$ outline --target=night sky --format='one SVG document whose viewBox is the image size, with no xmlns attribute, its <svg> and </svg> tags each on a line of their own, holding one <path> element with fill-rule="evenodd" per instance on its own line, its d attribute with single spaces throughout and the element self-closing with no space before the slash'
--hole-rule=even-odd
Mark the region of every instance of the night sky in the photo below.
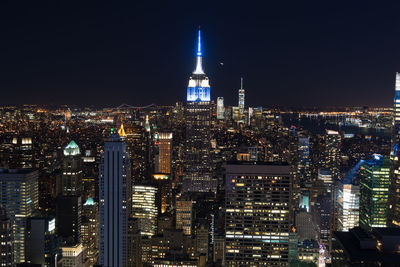
<svg viewBox="0 0 400 267">
<path fill-rule="evenodd" d="M 253 106 L 345 106 L 350 105 L 391 106 L 393 100 L 395 71 L 400 71 L 400 3 L 382 1 L 264 1 L 209 1 L 88 1 L 50 1 L 46 3 L 37 3 L 43 1 L 0 1 L 0 105 L 25 103 L 117 106 L 124 102 L 132 105 L 169 104 L 184 100 L 188 79 L 194 68 L 195 45 L 197 27 L 201 25 L 203 41 L 205 71 L 210 78 L 212 97 L 224 96 L 227 105 L 237 105 L 237 91 L 240 85 L 240 76 L 244 77 L 247 104 Z"/>
</svg>

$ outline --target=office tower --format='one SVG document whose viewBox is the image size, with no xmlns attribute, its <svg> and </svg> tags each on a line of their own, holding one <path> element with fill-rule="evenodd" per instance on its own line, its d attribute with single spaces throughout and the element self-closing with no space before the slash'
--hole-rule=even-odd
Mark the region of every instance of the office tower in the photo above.
<svg viewBox="0 0 400 267">
<path fill-rule="evenodd" d="M 75 245 L 81 242 L 81 209 L 82 203 L 81 194 L 83 193 L 82 188 L 82 159 L 78 145 L 73 140 L 63 149 L 63 160 L 61 182 L 61 195 L 57 196 L 56 215 L 56 223 L 57 233 L 67 245 Z"/>
<path fill-rule="evenodd" d="M 210 99 L 211 101 L 209 80 L 203 70 L 202 63 L 201 34 L 199 29 L 198 34 L 198 43 L 196 60 L 196 68 L 189 80 L 187 91 L 186 120 L 186 131 L 185 158 L 183 183 L 184 191 L 201 192 L 206 192 L 212 190 L 212 180 L 211 169 L 210 150 L 211 146 L 210 139 Z"/>
<path fill-rule="evenodd" d="M 82 208 L 82 217 L 81 228 L 82 244 L 86 249 L 86 255 L 88 259 L 90 265 L 94 265 L 97 261 L 99 252 L 98 243 L 99 245 L 99 235 L 98 233 L 99 231 L 98 204 L 91 198 L 88 198 Z"/>
<path fill-rule="evenodd" d="M 64 149 L 63 153 L 64 155 L 63 161 L 62 178 L 61 183 L 62 181 L 62 196 L 80 196 L 82 192 L 82 161 L 81 157 L 80 150 L 77 144 L 72 140 Z"/>
<path fill-rule="evenodd" d="M 153 186 L 147 185 L 132 185 L 132 213 L 131 217 L 137 219 L 138 227 L 141 236 L 145 236 L 150 237 L 156 234 L 157 219 L 157 215 L 156 196 L 157 188 Z"/>
<path fill-rule="evenodd" d="M 7 266 L 9 267 L 14 266 L 13 251 L 13 243 L 12 224 L 9 217 L 7 215 L 5 210 L 0 206 L 0 266 Z"/>
<path fill-rule="evenodd" d="M 310 138 L 308 137 L 300 136 L 298 139 L 298 167 L 297 165 L 298 178 L 301 186 L 304 187 L 305 183 L 307 182 L 311 182 L 311 170 L 310 149 Z"/>
<path fill-rule="evenodd" d="M 337 200 L 337 214 L 336 214 L 338 222 L 338 229 L 341 231 L 347 231 L 355 227 L 359 226 L 359 220 L 360 198 L 360 187 L 358 184 L 350 183 L 346 183 L 340 182 L 339 185 Z"/>
<path fill-rule="evenodd" d="M 187 235 L 191 235 L 192 221 L 192 212 L 193 205 L 192 200 L 185 196 L 184 196 L 179 199 L 176 200 L 176 229 L 182 229 L 184 234 Z"/>
<path fill-rule="evenodd" d="M 400 227 L 400 161 L 399 156 L 400 130 L 400 73 L 396 73 L 395 90 L 393 116 L 392 139 L 392 145 L 391 149 L 390 158 L 392 162 L 391 171 L 391 182 L 389 190 L 387 225 L 390 227 Z"/>
<path fill-rule="evenodd" d="M 38 206 L 38 179 L 39 173 L 30 169 L 22 170 L 8 169 L 10 170 L 0 169 L 0 198 L 2 205 L 12 222 L 14 245 L 14 263 L 21 263 L 25 261 L 25 246 L 26 224 L 26 219 L 31 216 Z"/>
<path fill-rule="evenodd" d="M 162 132 L 161 132 L 156 135 L 156 139 L 155 146 L 157 150 L 156 154 L 155 167 L 155 172 L 157 173 L 170 174 L 171 172 L 171 166 L 172 144 L 172 133 Z"/>
<path fill-rule="evenodd" d="M 390 170 L 391 162 L 389 158 L 378 155 L 374 155 L 372 159 L 363 161 L 360 168 L 360 225 L 368 229 L 375 227 L 387 227 L 387 222 L 388 194 L 390 183 Z"/>
<path fill-rule="evenodd" d="M 224 98 L 222 97 L 218 97 L 217 100 L 217 119 L 219 120 L 223 120 L 225 119 L 225 115 Z"/>
<path fill-rule="evenodd" d="M 3 142 L 0 146 L 0 166 L 4 168 L 14 169 L 18 169 L 33 168 L 35 164 L 33 154 L 33 142 L 32 137 L 30 133 L 22 133 L 16 134 L 9 135 L 4 138 Z"/>
<path fill-rule="evenodd" d="M 82 202 L 80 196 L 60 196 L 57 198 L 56 217 L 56 221 L 57 235 L 62 238 L 64 242 L 69 245 L 73 245 L 77 244 L 81 242 L 81 224 Z"/>
<path fill-rule="evenodd" d="M 56 234 L 56 227 L 55 218 L 48 218 L 38 216 L 40 217 L 31 217 L 27 219 L 27 232 L 25 244 L 26 246 L 26 262 L 30 264 L 39 264 L 42 266 L 56 266 L 55 261 L 56 263 L 60 257 L 61 259 L 61 251 L 59 248 L 60 243 L 58 238 Z"/>
<path fill-rule="evenodd" d="M 154 174 L 153 177 L 152 184 L 154 184 L 157 189 L 156 198 L 156 205 L 158 210 L 158 214 L 160 215 L 165 213 L 170 206 L 171 204 L 172 193 L 171 188 L 171 183 L 170 176 L 165 174 Z"/>
<path fill-rule="evenodd" d="M 324 151 L 323 163 L 325 168 L 330 170 L 334 179 L 338 179 L 340 174 L 340 151 L 341 137 L 339 133 L 339 132 L 331 130 L 326 130 L 325 138 Z"/>
<path fill-rule="evenodd" d="M 288 266 L 289 242 L 289 237 L 291 185 L 291 169 L 289 165 L 270 164 L 266 163 L 241 163 L 239 162 L 226 165 L 226 195 L 225 199 L 226 215 L 225 223 L 226 233 L 226 241 L 225 260 L 226 266 L 251 266 L 262 265 Z"/>
<path fill-rule="evenodd" d="M 317 231 L 319 242 L 323 245 L 325 250 L 328 251 L 330 250 L 331 238 L 331 234 L 333 218 L 334 207 L 333 196 L 333 186 L 331 182 L 331 176 L 329 173 L 327 180 L 318 179 L 313 186 L 310 191 L 311 205 L 311 212 L 313 216 L 313 220 L 315 223 Z"/>
<path fill-rule="evenodd" d="M 142 126 L 133 124 L 125 124 L 124 127 L 125 135 L 124 140 L 126 144 L 126 149 L 128 153 L 131 164 L 131 176 L 134 181 L 141 181 L 146 179 L 147 167 L 147 156 L 146 158 L 148 148 L 147 143 L 147 138 L 145 130 Z"/>
<path fill-rule="evenodd" d="M 238 100 L 239 114 L 240 120 L 243 120 L 243 117 L 245 105 L 245 90 L 243 88 L 243 78 L 241 78 L 241 87 L 238 92 L 239 92 L 238 95 L 239 96 Z"/>
<path fill-rule="evenodd" d="M 121 139 L 118 134 L 114 134 L 105 143 L 100 165 L 99 184 L 100 236 L 100 250 L 99 263 L 104 266 L 126 266 L 128 258 L 128 220 L 131 210 L 131 190 L 130 163 L 125 143 Z"/>
</svg>

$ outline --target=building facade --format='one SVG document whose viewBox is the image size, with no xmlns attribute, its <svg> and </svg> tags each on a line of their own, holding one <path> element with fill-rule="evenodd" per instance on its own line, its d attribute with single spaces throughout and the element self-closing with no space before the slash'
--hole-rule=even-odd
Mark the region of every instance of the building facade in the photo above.
<svg viewBox="0 0 400 267">
<path fill-rule="evenodd" d="M 157 216 L 158 212 L 156 204 L 156 198 L 157 188 L 153 186 L 147 185 L 132 185 L 132 216 L 130 217 L 137 219 L 138 226 L 141 236 L 145 236 L 150 237 L 154 236 L 156 232 L 157 220 Z"/>
<path fill-rule="evenodd" d="M 373 227 L 387 227 L 388 194 L 390 183 L 390 169 L 391 163 L 389 158 L 378 155 L 374 155 L 373 159 L 364 161 L 363 162 L 360 167 L 360 225 L 370 230 Z"/>
<path fill-rule="evenodd" d="M 0 169 L 0 199 L 4 209 L 11 220 L 12 224 L 14 243 L 14 263 L 20 263 L 25 262 L 25 243 L 27 218 L 31 216 L 38 206 L 38 178 L 39 174 L 38 171 L 34 171 L 29 169 L 23 170 L 19 170 L 9 169 L 11 170 Z"/>
<path fill-rule="evenodd" d="M 387 225 L 390 227 L 400 227 L 400 167 L 399 150 L 398 152 L 400 141 L 400 73 L 396 73 L 394 102 L 393 113 L 392 141 L 390 158 L 392 162 L 391 171 L 391 182 L 389 191 L 388 208 Z"/>
<path fill-rule="evenodd" d="M 110 139 L 106 140 L 100 166 L 99 188 L 100 232 L 99 250 L 100 249 L 99 263 L 104 266 L 126 266 L 128 258 L 128 220 L 131 209 L 131 189 L 130 164 L 128 154 L 126 150 L 125 144 L 121 139 L 118 134 L 114 134 Z"/>
<path fill-rule="evenodd" d="M 225 226 L 226 230 L 225 260 L 226 266 L 287 266 L 289 262 L 289 240 L 291 184 L 291 169 L 289 165 L 282 165 L 254 163 L 238 163 L 226 165 L 226 198 L 225 202 L 226 210 Z"/>
</svg>

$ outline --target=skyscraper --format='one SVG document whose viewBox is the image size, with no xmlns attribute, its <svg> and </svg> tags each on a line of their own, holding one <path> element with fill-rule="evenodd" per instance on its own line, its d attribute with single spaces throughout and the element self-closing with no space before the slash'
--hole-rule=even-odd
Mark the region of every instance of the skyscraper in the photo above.
<svg viewBox="0 0 400 267">
<path fill-rule="evenodd" d="M 338 199 L 338 212 L 337 216 L 338 222 L 338 228 L 342 231 L 348 231 L 353 228 L 358 226 L 359 224 L 360 192 L 360 186 L 356 184 L 350 183 L 346 184 L 346 183 L 339 182 Z"/>
<path fill-rule="evenodd" d="M 374 155 L 372 159 L 363 161 L 360 168 L 360 225 L 364 226 L 365 228 L 370 229 L 373 227 L 386 227 L 388 197 L 388 193 L 390 182 L 390 165 L 391 163 L 389 158 L 378 155 Z"/>
<path fill-rule="evenodd" d="M 86 255 L 90 264 L 92 265 L 96 263 L 98 258 L 98 251 L 99 237 L 98 233 L 99 227 L 98 208 L 98 204 L 92 198 L 88 198 L 88 199 L 82 208 L 82 220 L 81 227 L 82 243 L 86 250 Z"/>
<path fill-rule="evenodd" d="M 141 236 L 145 236 L 149 237 L 154 236 L 156 232 L 157 217 L 156 196 L 157 189 L 153 186 L 147 185 L 132 185 L 132 218 L 138 219 L 138 226 Z"/>
<path fill-rule="evenodd" d="M 226 195 L 225 199 L 226 213 L 225 225 L 226 231 L 226 247 L 225 254 L 226 266 L 257 266 L 261 265 L 270 266 L 287 266 L 289 262 L 289 247 L 290 201 L 291 169 L 289 165 L 283 165 L 263 163 L 247 163 L 228 164 L 226 167 Z"/>
<path fill-rule="evenodd" d="M 61 259 L 61 251 L 59 248 L 59 240 L 56 234 L 55 221 L 55 217 L 51 217 L 47 218 L 38 216 L 40 217 L 32 217 L 27 219 L 26 240 L 25 239 L 26 253 L 26 257 L 25 262 L 32 264 L 39 264 L 42 266 L 56 266 L 55 262 L 59 256 Z"/>
<path fill-rule="evenodd" d="M 170 174 L 171 172 L 171 166 L 172 144 L 172 133 L 168 132 L 161 132 L 157 134 L 157 140 L 155 144 L 158 149 L 157 154 L 156 152 L 155 168 L 155 172 L 157 173 Z"/>
<path fill-rule="evenodd" d="M 324 167 L 330 170 L 333 178 L 338 180 L 340 173 L 340 151 L 341 137 L 339 133 L 339 132 L 331 130 L 326 130 L 325 138 L 324 159 Z"/>
<path fill-rule="evenodd" d="M 76 196 L 80 196 L 82 192 L 82 161 L 79 148 L 77 144 L 72 140 L 65 148 L 63 152 L 64 156 L 63 162 L 62 185 L 62 196 L 68 196 L 72 195 Z"/>
<path fill-rule="evenodd" d="M 0 169 L 0 201 L 8 216 L 10 216 L 12 223 L 14 242 L 14 263 L 21 263 L 25 261 L 25 242 L 27 218 L 30 217 L 38 206 L 38 171 L 33 171 L 28 169 L 24 170 L 19 170 L 9 169 L 11 170 Z"/>
<path fill-rule="evenodd" d="M 12 224 L 4 209 L 0 206 L 0 261 L 0 266 L 5 266 L 9 267 L 14 266 L 13 251 L 13 241 L 12 228 Z"/>
<path fill-rule="evenodd" d="M 121 139 L 118 134 L 114 134 L 105 142 L 104 151 L 101 159 L 99 180 L 100 232 L 100 252 L 99 263 L 104 266 L 126 266 L 128 258 L 128 219 L 131 209 L 131 189 L 130 164 L 128 155 L 125 144 Z"/>
<path fill-rule="evenodd" d="M 243 118 L 244 111 L 245 105 L 245 91 L 243 87 L 243 78 L 241 78 L 241 87 L 238 92 L 239 97 L 238 100 L 239 113 L 240 119 L 241 121 Z"/>
<path fill-rule="evenodd" d="M 394 101 L 393 116 L 392 139 L 392 147 L 390 157 L 392 161 L 391 174 L 391 182 L 389 192 L 388 216 L 387 221 L 389 227 L 400 227 L 400 162 L 398 150 L 400 141 L 400 73 L 396 73 L 395 92 Z"/>
<path fill-rule="evenodd" d="M 209 80 L 203 70 L 202 63 L 201 34 L 200 29 L 198 32 L 198 40 L 196 58 L 196 68 L 189 80 L 187 91 L 186 120 L 186 139 L 185 152 L 184 179 L 183 183 L 184 191 L 204 192 L 212 190 L 212 180 L 210 158 L 210 150 L 211 146 L 210 139 L 210 122 L 211 118 L 210 105 L 210 89 Z"/>
<path fill-rule="evenodd" d="M 61 195 L 57 197 L 56 218 L 57 234 L 69 245 L 77 245 L 81 240 L 81 211 L 82 201 L 81 194 L 83 193 L 82 188 L 82 159 L 78 145 L 72 140 L 64 149 L 63 154 L 64 156 L 63 161 L 61 185 Z"/>
<path fill-rule="evenodd" d="M 224 99 L 223 97 L 218 97 L 217 100 L 217 119 L 219 120 L 223 120 L 225 118 L 225 114 Z"/>
<path fill-rule="evenodd" d="M 192 207 L 193 209 L 193 202 L 186 196 L 184 196 L 179 199 L 176 200 L 176 228 L 179 229 L 183 229 L 183 233 L 186 235 L 191 235 L 192 221 L 193 212 Z"/>
</svg>

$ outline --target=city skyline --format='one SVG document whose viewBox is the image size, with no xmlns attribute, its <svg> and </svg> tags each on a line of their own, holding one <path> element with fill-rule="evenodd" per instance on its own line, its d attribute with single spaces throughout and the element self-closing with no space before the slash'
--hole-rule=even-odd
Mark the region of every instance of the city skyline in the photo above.
<svg viewBox="0 0 400 267">
<path fill-rule="evenodd" d="M 161 105 L 184 101 L 185 79 L 195 64 L 191 56 L 193 54 L 195 29 L 201 25 L 205 42 L 206 65 L 213 89 L 211 98 L 224 97 L 227 105 L 237 104 L 236 93 L 240 77 L 245 77 L 247 104 L 254 106 L 379 106 L 389 106 L 393 97 L 393 74 L 400 69 L 398 46 L 400 40 L 393 31 L 399 23 L 396 16 L 397 4 L 384 5 L 367 2 L 361 6 L 353 3 L 343 6 L 339 3 L 329 6 L 314 3 L 300 4 L 292 3 L 289 7 L 278 4 L 225 5 L 221 3 L 213 3 L 213 10 L 205 1 L 199 9 L 195 3 L 182 6 L 178 3 L 151 7 L 146 4 L 110 5 L 80 5 L 79 12 L 73 5 L 63 6 L 54 5 L 16 6 L 11 3 L 3 3 L 1 21 L 3 25 L 4 40 L 0 46 L 2 60 L 0 66 L 3 77 L 0 84 L 3 94 L 1 104 L 42 104 L 99 105 L 116 106 L 125 102 L 136 106 L 154 103 Z M 110 96 L 110 92 L 119 91 L 119 94 Z"/>
<path fill-rule="evenodd" d="M 9 83 L 15 88 L 2 90 L 0 110 L 0 266 L 152 267 L 325 266 L 398 266 L 400 261 L 400 162 L 398 151 L 400 140 L 400 69 L 396 62 L 397 38 L 388 25 L 396 26 L 397 8 L 365 2 L 361 5 L 349 4 L 343 10 L 339 4 L 285 3 L 209 4 L 205 1 L 200 3 L 151 5 L 152 11 L 145 12 L 146 3 L 67 6 L 61 4 L 24 6 L 13 13 L 12 4 L 0 4 L 0 21 L 13 21 L 4 33 L 4 42 L 0 42 L 0 88 Z M 54 84 L 64 84 L 63 90 L 51 89 Z M 3 18 L 1 5 L 7 6 L 9 11 Z M 23 90 L 21 85 L 28 85 L 30 91 Z M 33 104 L 21 105 L 26 99 Z"/>
</svg>

